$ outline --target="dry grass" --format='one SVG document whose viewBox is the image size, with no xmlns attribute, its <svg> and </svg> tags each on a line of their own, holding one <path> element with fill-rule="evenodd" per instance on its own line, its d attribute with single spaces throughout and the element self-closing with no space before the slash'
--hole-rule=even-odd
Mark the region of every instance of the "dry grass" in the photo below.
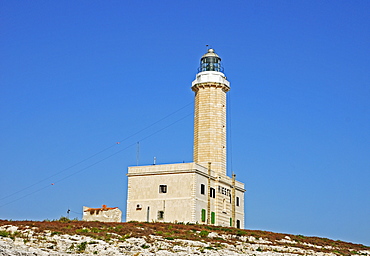
<svg viewBox="0 0 370 256">
<path fill-rule="evenodd" d="M 52 221 L 14 221 L 0 220 L 0 226 L 9 225 L 17 226 L 21 230 L 29 229 L 34 227 L 36 233 L 43 233 L 48 230 L 53 234 L 67 234 L 71 235 L 78 234 L 93 237 L 93 238 L 108 241 L 112 238 L 112 234 L 118 234 L 121 240 L 131 237 L 147 237 L 147 241 L 150 241 L 150 235 L 154 235 L 161 236 L 169 240 L 180 239 L 206 241 L 215 244 L 224 243 L 235 244 L 241 236 L 252 236 L 256 238 L 271 241 L 273 245 L 278 245 L 308 249 L 324 252 L 333 252 L 339 255 L 355 255 L 362 250 L 369 250 L 370 248 L 364 245 L 332 240 L 324 238 L 285 234 L 256 230 L 245 230 L 227 227 L 192 224 L 168 223 L 150 223 L 138 222 L 116 223 L 91 222 L 71 220 L 62 217 L 60 220 Z M 211 238 L 206 235 L 211 232 L 215 232 L 220 235 L 226 235 L 229 237 L 225 240 L 219 237 Z M 291 241 L 295 241 L 297 243 L 285 243 L 279 240 L 285 239 L 286 235 L 290 237 Z M 304 244 L 309 244 L 324 247 L 330 246 L 330 249 L 312 247 Z M 6 236 L 13 237 L 18 234 L 2 233 L 0 236 Z"/>
</svg>

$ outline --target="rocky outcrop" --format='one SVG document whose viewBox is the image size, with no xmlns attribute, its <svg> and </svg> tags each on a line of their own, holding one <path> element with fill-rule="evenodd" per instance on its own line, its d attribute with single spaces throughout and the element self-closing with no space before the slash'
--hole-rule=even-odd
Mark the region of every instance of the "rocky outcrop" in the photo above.
<svg viewBox="0 0 370 256">
<path fill-rule="evenodd" d="M 203 237 L 212 238 L 212 242 L 203 240 L 199 241 L 182 239 L 176 239 L 159 235 L 150 235 L 142 237 L 130 237 L 129 235 L 123 236 L 113 232 L 109 233 L 109 239 L 101 239 L 83 235 L 70 235 L 48 230 L 39 231 L 37 227 L 28 227 L 20 229 L 17 226 L 11 225 L 0 226 L 0 256 L 15 256 L 78 255 L 256 255 L 274 256 L 283 255 L 291 256 L 296 255 L 304 255 L 333 256 L 338 255 L 339 249 L 332 246 L 324 246 L 307 243 L 299 246 L 297 242 L 286 236 L 278 241 L 272 241 L 262 238 L 257 238 L 253 236 L 240 236 L 228 234 L 220 234 L 216 232 L 205 232 L 199 235 Z M 352 250 L 349 254 L 356 255 L 370 255 L 370 250 Z"/>
</svg>

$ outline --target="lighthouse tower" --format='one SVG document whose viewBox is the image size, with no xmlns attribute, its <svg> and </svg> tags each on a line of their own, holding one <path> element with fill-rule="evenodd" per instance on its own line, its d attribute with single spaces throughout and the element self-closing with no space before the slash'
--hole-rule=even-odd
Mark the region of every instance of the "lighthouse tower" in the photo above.
<svg viewBox="0 0 370 256">
<path fill-rule="evenodd" d="M 213 171 L 222 176 L 226 176 L 226 94 L 230 89 L 229 83 L 222 71 L 221 62 L 221 58 L 215 53 L 213 49 L 209 49 L 207 53 L 202 56 L 200 63 L 199 72 L 192 84 L 192 89 L 195 93 L 195 105 L 194 128 L 194 147 L 193 158 L 194 162 L 206 167 L 210 163 Z"/>
<path fill-rule="evenodd" d="M 244 228 L 244 184 L 236 179 L 235 175 L 227 176 L 226 167 L 226 94 L 230 89 L 229 83 L 222 71 L 221 59 L 212 48 L 201 57 L 200 66 L 196 78 L 192 83 L 192 89 L 195 93 L 194 142 L 193 162 L 187 163 L 169 163 L 141 166 L 133 166 L 128 168 L 128 184 L 126 221 L 145 221 L 197 223 Z"/>
</svg>

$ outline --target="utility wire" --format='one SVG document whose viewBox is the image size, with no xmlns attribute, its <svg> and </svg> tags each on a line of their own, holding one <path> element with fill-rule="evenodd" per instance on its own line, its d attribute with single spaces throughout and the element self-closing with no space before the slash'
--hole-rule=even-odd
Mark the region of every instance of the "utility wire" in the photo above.
<svg viewBox="0 0 370 256">
<path fill-rule="evenodd" d="M 24 191 L 41 183 L 64 172 L 86 161 L 102 153 L 115 146 L 117 144 L 110 146 L 80 161 L 58 172 L 43 179 L 28 186 L 11 194 L 1 198 L 0 199 L 1 200 L 8 198 L 14 195 Z"/>
<path fill-rule="evenodd" d="M 83 215 L 82 214 L 84 213 L 77 212 L 70 210 L 70 212 L 77 214 Z"/>
<path fill-rule="evenodd" d="M 24 191 L 41 183 L 64 172 L 100 154 L 114 147 L 132 137 L 146 130 L 162 121 L 171 116 L 182 110 L 192 104 L 194 102 L 190 102 L 184 106 L 151 124 L 145 127 L 137 132 L 132 134 L 124 139 L 123 139 L 92 155 L 68 167 L 56 173 L 45 178 L 26 187 L 13 193 L 6 196 L 0 198 L 0 202 L 2 200 L 10 197 Z"/>
<path fill-rule="evenodd" d="M 116 152 L 92 164 L 77 171 L 58 180 L 52 183 L 54 185 L 71 177 L 88 169 L 91 167 L 96 165 L 114 156 L 131 147 L 135 145 L 136 145 L 137 141 Z M 149 138 L 171 126 L 181 121 L 189 116 L 193 114 L 194 113 L 190 113 L 185 116 L 166 126 L 147 136 L 142 138 L 140 141 L 142 141 Z M 24 198 L 34 194 L 51 186 L 47 185 L 35 191 L 29 193 L 25 195 L 7 203 L 6 204 L 0 205 L 0 208 L 20 200 Z"/>
<path fill-rule="evenodd" d="M 145 130 L 146 130 L 151 127 L 157 124 L 167 118 L 182 110 L 192 104 L 193 104 L 193 101 L 189 103 L 177 110 L 171 113 L 157 121 L 146 127 L 131 135 L 127 137 L 121 141 L 118 142 L 122 142 L 140 133 Z"/>
</svg>

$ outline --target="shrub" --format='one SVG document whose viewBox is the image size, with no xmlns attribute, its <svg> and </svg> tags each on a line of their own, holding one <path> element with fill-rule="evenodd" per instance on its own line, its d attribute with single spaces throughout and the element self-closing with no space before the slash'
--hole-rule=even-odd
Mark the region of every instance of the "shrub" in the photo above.
<svg viewBox="0 0 370 256">
<path fill-rule="evenodd" d="M 0 236 L 2 237 L 6 237 L 10 236 L 10 232 L 5 231 L 1 230 L 0 231 Z"/>
<path fill-rule="evenodd" d="M 121 225 L 119 225 L 115 227 L 118 231 L 119 230 L 123 229 L 123 226 Z"/>
<path fill-rule="evenodd" d="M 59 222 L 65 223 L 69 223 L 71 220 L 69 218 L 65 217 L 62 216 L 59 220 Z"/>
<path fill-rule="evenodd" d="M 198 234 L 202 237 L 207 237 L 209 233 L 208 231 L 204 230 L 203 230 Z"/>
<path fill-rule="evenodd" d="M 103 230 L 98 229 L 100 228 L 93 227 L 92 229 L 91 227 L 91 232 L 96 233 L 98 233 L 102 231 Z"/>
<path fill-rule="evenodd" d="M 247 234 L 247 232 L 243 230 L 237 230 L 237 235 L 242 236 Z"/>
<path fill-rule="evenodd" d="M 77 252 L 84 252 L 86 248 L 87 244 L 87 242 L 83 242 L 75 247 L 77 247 Z"/>
<path fill-rule="evenodd" d="M 126 239 L 131 237 L 131 233 L 123 235 L 118 239 L 121 241 L 125 241 Z"/>
</svg>

